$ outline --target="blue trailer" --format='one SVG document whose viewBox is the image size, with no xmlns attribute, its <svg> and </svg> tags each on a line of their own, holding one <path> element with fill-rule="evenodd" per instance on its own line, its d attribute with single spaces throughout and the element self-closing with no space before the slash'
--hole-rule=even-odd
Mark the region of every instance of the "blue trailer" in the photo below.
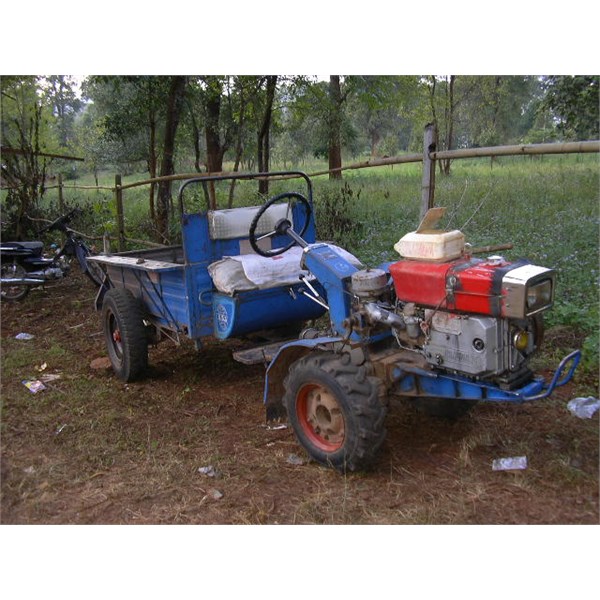
<svg viewBox="0 0 600 600">
<path fill-rule="evenodd" d="M 131 381 L 143 376 L 148 363 L 148 344 L 167 337 L 178 343 L 183 335 L 191 338 L 200 349 L 204 337 L 211 336 L 220 339 L 242 336 L 254 332 L 299 326 L 324 314 L 326 308 L 308 297 L 306 292 L 310 285 L 324 293 L 318 281 L 310 282 L 311 274 L 300 266 L 301 251 L 285 232 L 276 232 L 277 221 L 285 220 L 291 223 L 294 230 L 312 243 L 316 238 L 311 181 L 305 174 L 288 171 L 282 173 L 233 175 L 229 177 L 207 177 L 188 180 L 181 186 L 178 197 L 182 237 L 181 245 L 95 256 L 92 260 L 101 266 L 105 274 L 104 283 L 96 300 L 96 308 L 102 311 L 102 321 L 109 357 L 116 375 L 124 381 Z M 254 179 L 260 177 L 299 177 L 303 183 L 302 192 L 292 191 L 279 194 L 270 205 L 217 210 L 185 211 L 186 194 L 195 188 L 224 179 Z M 267 253 L 266 257 L 254 253 L 253 244 Z"/>
<path fill-rule="evenodd" d="M 268 419 L 288 418 L 301 445 L 314 460 L 340 470 L 365 468 L 371 464 L 384 439 L 388 399 L 392 394 L 407 398 L 428 415 L 454 418 L 464 414 L 478 402 L 525 402 L 544 398 L 571 379 L 581 356 L 576 350 L 562 360 L 549 384 L 529 369 L 530 358 L 540 350 L 543 337 L 543 313 L 553 305 L 556 277 L 554 270 L 520 261 L 512 263 L 499 256 L 476 259 L 455 231 L 446 233 L 422 227 L 408 235 L 400 250 L 411 255 L 375 268 L 366 268 L 352 254 L 334 245 L 317 241 L 311 180 L 302 172 L 201 177 L 184 182 L 179 191 L 182 245 L 93 257 L 106 275 L 95 306 L 102 312 L 102 325 L 111 364 L 117 376 L 127 382 L 142 376 L 148 364 L 148 345 L 166 337 L 177 342 L 186 335 L 201 349 L 203 336 L 223 339 L 292 326 L 299 334 L 292 339 L 238 353 L 240 362 L 267 362 L 264 397 Z M 187 210 L 185 196 L 191 188 L 226 179 L 252 179 L 267 177 L 302 178 L 305 189 L 280 193 L 259 206 L 220 210 Z M 451 240 L 451 254 L 445 255 L 446 240 Z M 431 244 L 440 245 L 431 259 Z"/>
</svg>

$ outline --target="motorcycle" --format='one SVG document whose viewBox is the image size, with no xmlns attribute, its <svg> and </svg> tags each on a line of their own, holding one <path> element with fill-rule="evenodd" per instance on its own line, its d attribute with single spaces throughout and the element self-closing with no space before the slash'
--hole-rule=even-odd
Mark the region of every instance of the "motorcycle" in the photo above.
<svg viewBox="0 0 600 600">
<path fill-rule="evenodd" d="M 0 246 L 0 295 L 2 300 L 11 301 L 19 301 L 24 299 L 32 287 L 60 280 L 67 275 L 70 270 L 73 259 L 77 259 L 84 274 L 98 287 L 103 283 L 104 275 L 100 267 L 95 263 L 88 263 L 86 259 L 93 252 L 82 238 L 67 226 L 71 221 L 82 210 L 75 208 L 40 230 L 39 234 L 49 231 L 60 231 L 67 237 L 61 248 L 57 249 L 53 257 L 45 257 L 43 253 L 44 245 L 42 241 L 9 242 L 2 242 Z"/>
</svg>

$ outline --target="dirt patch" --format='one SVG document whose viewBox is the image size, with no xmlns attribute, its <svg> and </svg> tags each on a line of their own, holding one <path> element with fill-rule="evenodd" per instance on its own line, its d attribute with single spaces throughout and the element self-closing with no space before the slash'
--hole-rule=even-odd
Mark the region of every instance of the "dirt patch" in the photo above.
<svg viewBox="0 0 600 600">
<path fill-rule="evenodd" d="M 454 423 L 430 419 L 400 401 L 392 404 L 387 422 L 387 440 L 372 471 L 341 475 L 309 461 L 289 428 L 267 428 L 262 401 L 264 367 L 238 365 L 230 354 L 244 343 L 209 340 L 199 353 L 187 340 L 180 348 L 167 341 L 150 350 L 151 373 L 140 383 L 123 384 L 97 360 L 106 356 L 97 313 L 93 311 L 94 289 L 85 278 L 75 274 L 54 287 L 34 290 L 22 304 L 2 304 L 2 385 L 2 523 L 116 523 L 267 524 L 316 523 L 420 524 L 531 523 L 562 524 L 598 523 L 598 412 L 591 421 L 574 418 L 566 409 L 566 401 L 583 392 L 597 389 L 597 381 L 580 379 L 559 391 L 552 399 L 522 406 L 480 404 L 466 417 Z M 495 458 L 526 455 L 529 468 L 516 472 L 493 472 L 491 466 Z M 46 389 L 34 394 L 21 382 L 45 375 L 59 376 L 46 380 Z M 31 340 L 15 340 L 21 331 L 35 335 Z"/>
</svg>

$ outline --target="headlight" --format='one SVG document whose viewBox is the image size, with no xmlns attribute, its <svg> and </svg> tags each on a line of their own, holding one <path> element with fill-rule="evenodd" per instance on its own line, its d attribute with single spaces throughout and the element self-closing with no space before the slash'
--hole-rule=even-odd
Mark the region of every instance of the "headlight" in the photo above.
<svg viewBox="0 0 600 600">
<path fill-rule="evenodd" d="M 513 268 L 505 273 L 502 279 L 502 316 L 512 318 L 526 318 L 551 307 L 554 296 L 556 274 L 553 270 L 533 265 L 523 265 Z"/>
<path fill-rule="evenodd" d="M 515 348 L 521 352 L 524 352 L 528 348 L 529 344 L 529 333 L 526 331 L 520 331 L 515 333 L 513 339 L 513 343 Z"/>
<path fill-rule="evenodd" d="M 549 280 L 545 280 L 528 288 L 527 295 L 527 306 L 529 310 L 535 310 L 536 308 L 540 308 L 551 302 L 552 298 L 552 282 Z"/>
</svg>

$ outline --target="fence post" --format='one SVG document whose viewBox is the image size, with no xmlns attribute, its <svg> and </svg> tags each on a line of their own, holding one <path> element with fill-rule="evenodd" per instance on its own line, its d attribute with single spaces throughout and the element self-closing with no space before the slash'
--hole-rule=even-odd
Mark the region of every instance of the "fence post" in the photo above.
<svg viewBox="0 0 600 600">
<path fill-rule="evenodd" d="M 59 210 L 60 214 L 63 214 L 65 210 L 64 205 L 63 185 L 63 181 L 62 174 L 59 173 L 57 177 L 58 177 L 58 196 Z"/>
<path fill-rule="evenodd" d="M 124 226 L 123 201 L 122 182 L 121 174 L 115 174 L 115 196 L 117 216 L 118 236 L 118 248 L 119 252 L 124 251 L 124 243 L 125 241 Z"/>
<path fill-rule="evenodd" d="M 430 154 L 436 151 L 436 129 L 434 123 L 430 123 L 425 126 L 424 137 L 422 189 L 420 219 L 422 220 L 427 211 L 434 206 L 435 178 L 435 159 L 431 158 Z"/>
</svg>

